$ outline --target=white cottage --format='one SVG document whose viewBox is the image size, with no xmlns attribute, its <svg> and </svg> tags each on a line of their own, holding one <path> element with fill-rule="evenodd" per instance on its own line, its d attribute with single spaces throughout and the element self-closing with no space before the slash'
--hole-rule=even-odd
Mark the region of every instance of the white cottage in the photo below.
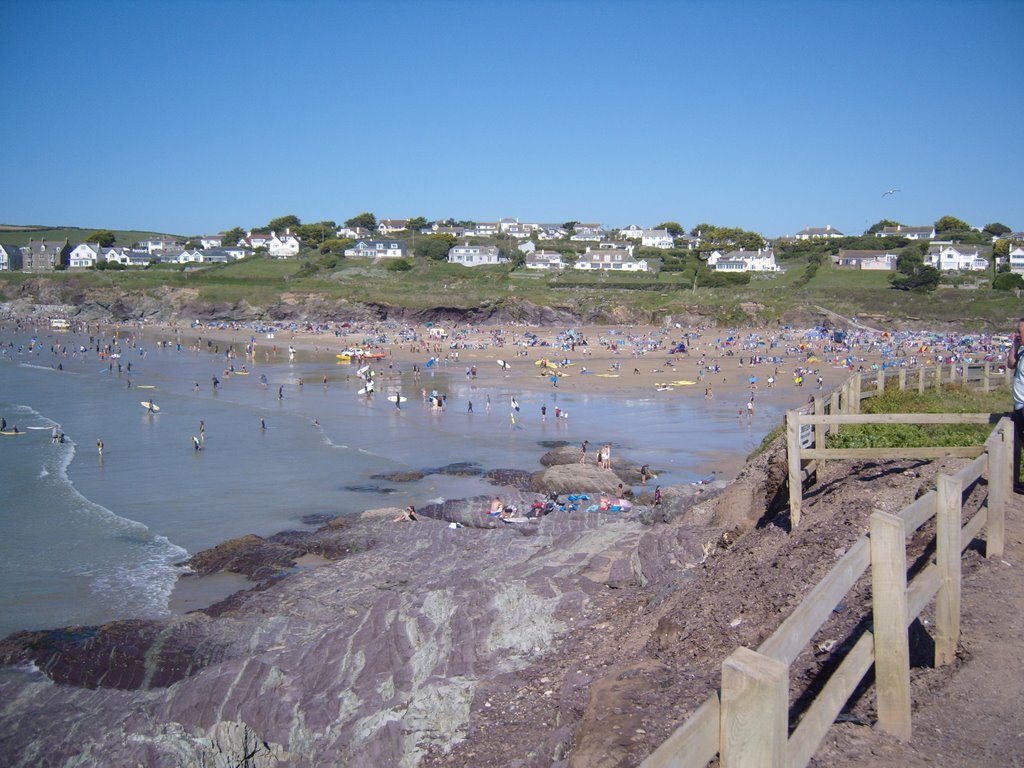
<svg viewBox="0 0 1024 768">
<path fill-rule="evenodd" d="M 465 244 L 460 246 L 455 246 L 450 249 L 447 261 L 453 264 L 460 264 L 468 267 L 484 265 L 506 264 L 508 260 L 501 255 L 498 248 L 494 246 L 474 245 Z"/>
</svg>

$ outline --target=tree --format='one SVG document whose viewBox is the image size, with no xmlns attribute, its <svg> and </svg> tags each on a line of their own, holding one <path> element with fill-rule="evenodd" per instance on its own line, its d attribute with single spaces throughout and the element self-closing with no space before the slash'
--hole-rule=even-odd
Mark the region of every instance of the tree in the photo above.
<svg viewBox="0 0 1024 768">
<path fill-rule="evenodd" d="M 923 292 L 930 292 L 937 288 L 941 280 L 941 273 L 934 267 L 924 264 L 924 257 L 928 244 L 924 242 L 918 242 L 905 248 L 898 258 L 897 263 L 897 274 L 890 275 L 889 280 L 893 288 L 900 290 Z"/>
<path fill-rule="evenodd" d="M 236 246 L 240 240 L 246 236 L 245 231 L 239 227 L 235 227 L 223 233 L 222 238 L 222 243 L 224 247 Z"/>
<path fill-rule="evenodd" d="M 320 245 L 320 253 L 325 254 L 343 254 L 345 250 L 351 248 L 353 244 L 353 240 L 349 238 L 335 239 L 329 238 Z"/>
<path fill-rule="evenodd" d="M 375 215 L 369 212 L 365 212 L 346 220 L 345 227 L 360 227 L 372 231 L 376 230 L 377 222 Z"/>
<path fill-rule="evenodd" d="M 902 225 L 898 222 L 893 220 L 883 219 L 871 226 L 866 232 L 866 234 L 873 235 L 881 231 L 886 227 L 897 227 Z"/>
<path fill-rule="evenodd" d="M 407 222 L 407 229 L 414 231 L 419 231 L 429 226 L 428 220 L 425 217 L 420 216 L 411 218 Z"/>
<path fill-rule="evenodd" d="M 453 235 L 443 233 L 430 235 L 419 242 L 415 248 L 416 255 L 439 261 L 445 260 L 451 248 L 457 243 L 457 239 Z"/>
<path fill-rule="evenodd" d="M 267 224 L 267 229 L 275 232 L 284 233 L 286 229 L 296 229 L 301 223 L 299 217 L 291 214 L 273 219 Z"/>
<path fill-rule="evenodd" d="M 671 221 L 667 221 L 658 225 L 653 229 L 662 230 L 666 230 L 674 237 L 678 237 L 684 233 L 685 233 L 685 229 L 677 222 Z"/>
<path fill-rule="evenodd" d="M 329 220 L 326 220 L 316 223 L 300 225 L 292 228 L 292 232 L 301 238 L 304 243 L 311 246 L 316 246 L 336 236 L 337 226 L 336 222 Z"/>
<path fill-rule="evenodd" d="M 1005 272 L 997 275 L 993 282 L 993 289 L 1005 291 L 1020 289 L 1024 288 L 1024 279 L 1018 274 L 1010 272 Z"/>
<path fill-rule="evenodd" d="M 412 263 L 407 259 L 403 259 L 395 259 L 387 262 L 386 269 L 393 272 L 406 271 L 410 271 L 413 267 Z"/>
<path fill-rule="evenodd" d="M 971 230 L 971 226 L 966 222 L 956 217 L 947 215 L 936 221 L 934 225 L 936 229 L 937 236 L 947 233 L 956 232 L 966 232 Z"/>
<path fill-rule="evenodd" d="M 101 230 L 93 233 L 93 234 L 86 238 L 85 242 L 91 242 L 96 243 L 102 247 L 111 247 L 116 241 L 116 235 L 110 230 Z"/>
<path fill-rule="evenodd" d="M 1004 224 L 996 222 L 994 223 L 986 224 L 982 231 L 987 234 L 994 237 L 999 237 L 1003 235 L 1009 234 L 1012 232 L 1011 228 Z"/>
</svg>

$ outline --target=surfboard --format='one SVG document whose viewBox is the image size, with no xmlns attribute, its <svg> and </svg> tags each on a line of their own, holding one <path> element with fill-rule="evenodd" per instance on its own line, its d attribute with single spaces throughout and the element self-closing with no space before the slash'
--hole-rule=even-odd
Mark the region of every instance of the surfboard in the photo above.
<svg viewBox="0 0 1024 768">
<path fill-rule="evenodd" d="M 501 368 L 506 369 L 506 370 L 511 368 L 510 364 L 509 364 L 504 361 L 499 359 L 500 360 L 496 360 L 496 362 Z"/>
<path fill-rule="evenodd" d="M 2 431 L 4 432 L 0 432 L 0 434 L 7 436 L 14 436 L 26 434 L 25 432 L 20 431 L 16 432 L 10 431 Z"/>
<path fill-rule="evenodd" d="M 346 362 L 344 363 L 351 362 L 351 355 L 341 354 L 337 354 L 336 357 L 340 362 Z"/>
<path fill-rule="evenodd" d="M 374 388 L 372 385 L 368 385 L 361 388 L 356 393 L 362 395 L 368 394 L 372 394 L 374 392 Z"/>
<path fill-rule="evenodd" d="M 672 385 L 681 386 L 686 386 L 693 385 L 697 382 L 690 380 L 677 380 L 672 382 L 671 381 Z"/>
<path fill-rule="evenodd" d="M 609 378 L 614 378 L 619 377 L 619 374 L 614 374 L 605 373 L 601 374 L 597 374 L 598 377 Z"/>
<path fill-rule="evenodd" d="M 388 402 L 400 402 L 402 403 L 407 402 L 407 398 L 404 396 L 400 396 L 392 395 L 387 397 Z"/>
<path fill-rule="evenodd" d="M 245 371 L 235 371 L 233 375 L 240 376 L 245 376 L 250 375 L 251 372 Z"/>
<path fill-rule="evenodd" d="M 370 369 L 370 365 L 364 365 L 357 370 L 357 375 L 363 375 L 367 373 Z"/>
<path fill-rule="evenodd" d="M 674 388 L 671 386 L 657 386 L 655 390 L 661 392 L 666 391 L 673 391 Z"/>
<path fill-rule="evenodd" d="M 152 389 L 157 387 L 154 385 L 136 385 L 135 388 L 138 389 Z"/>
<path fill-rule="evenodd" d="M 52 431 L 52 427 L 40 426 L 30 426 L 25 428 L 25 429 L 32 430 L 45 430 Z"/>
<path fill-rule="evenodd" d="M 140 401 L 140 405 L 148 410 L 152 410 L 154 412 L 160 412 L 160 407 L 154 404 L 149 401 Z"/>
</svg>

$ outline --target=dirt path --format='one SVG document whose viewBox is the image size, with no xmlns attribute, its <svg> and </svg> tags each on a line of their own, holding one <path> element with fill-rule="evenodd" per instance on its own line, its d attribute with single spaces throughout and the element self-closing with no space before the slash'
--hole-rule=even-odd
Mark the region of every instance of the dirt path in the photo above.
<svg viewBox="0 0 1024 768">
<path fill-rule="evenodd" d="M 834 726 L 811 766 L 845 768 L 915 768 L 919 767 L 970 768 L 977 766 L 1024 766 L 1024 665 L 1020 662 L 1024 647 L 1024 496 L 1017 495 L 1008 509 L 1004 557 L 985 561 L 972 553 L 965 562 L 962 599 L 962 628 L 961 647 L 955 669 L 925 669 L 913 677 L 913 738 L 906 743 L 863 725 L 845 723 Z"/>
</svg>

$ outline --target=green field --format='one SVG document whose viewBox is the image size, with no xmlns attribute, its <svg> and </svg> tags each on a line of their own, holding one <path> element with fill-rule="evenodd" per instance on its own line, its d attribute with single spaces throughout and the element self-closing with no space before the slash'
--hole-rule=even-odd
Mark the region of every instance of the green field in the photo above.
<svg viewBox="0 0 1024 768">
<path fill-rule="evenodd" d="M 54 228 L 22 229 L 6 229 L 0 228 L 0 243 L 19 246 L 26 245 L 30 240 L 56 240 L 60 241 L 67 239 L 72 247 L 84 241 L 88 237 L 103 228 L 93 228 L 58 227 Z M 115 246 L 129 246 L 136 242 L 153 238 L 168 237 L 185 240 L 180 236 L 154 232 L 127 230 L 112 230 L 116 237 Z"/>
</svg>

